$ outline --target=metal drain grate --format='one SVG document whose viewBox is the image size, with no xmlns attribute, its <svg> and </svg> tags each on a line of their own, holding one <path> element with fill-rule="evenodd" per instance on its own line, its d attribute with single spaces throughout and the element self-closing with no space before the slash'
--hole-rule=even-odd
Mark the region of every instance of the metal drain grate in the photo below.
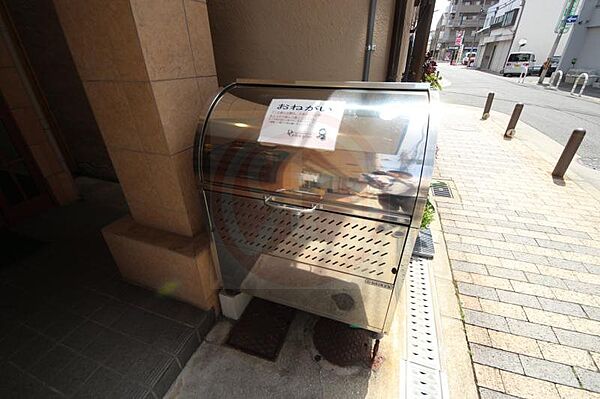
<svg viewBox="0 0 600 399">
<path fill-rule="evenodd" d="M 434 196 L 441 197 L 449 198 L 453 198 L 452 190 L 451 190 L 449 186 L 446 182 L 437 181 L 431 183 L 431 187 L 434 194 Z"/>
<path fill-rule="evenodd" d="M 435 253 L 434 244 L 430 228 L 420 229 L 413 251 L 413 256 L 422 257 L 422 258 L 431 259 L 434 257 Z"/>
<path fill-rule="evenodd" d="M 214 212 L 216 232 L 225 243 L 241 249 L 247 253 L 263 253 L 296 261 L 388 283 L 393 283 L 402 248 L 398 244 L 398 236 L 403 237 L 406 233 L 406 228 L 393 224 L 335 214 L 323 211 L 316 211 L 309 215 L 297 216 L 283 210 L 268 208 L 262 201 L 248 198 L 213 194 L 214 200 Z"/>
<path fill-rule="evenodd" d="M 430 262 L 422 258 L 413 257 L 408 268 L 406 284 L 407 288 L 407 346 L 408 359 L 406 363 L 406 398 L 424 398 L 441 399 L 443 395 L 438 341 L 429 270 Z"/>
</svg>

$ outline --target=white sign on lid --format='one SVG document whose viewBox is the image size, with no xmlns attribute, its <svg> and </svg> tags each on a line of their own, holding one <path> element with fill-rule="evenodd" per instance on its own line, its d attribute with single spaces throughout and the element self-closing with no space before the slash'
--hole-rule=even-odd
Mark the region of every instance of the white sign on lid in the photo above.
<svg viewBox="0 0 600 399">
<path fill-rule="evenodd" d="M 262 143 L 277 144 L 331 151 L 335 150 L 336 141 L 344 111 L 345 102 L 341 101 L 292 99 L 273 99 L 269 106 L 262 125 L 258 141 Z"/>
</svg>

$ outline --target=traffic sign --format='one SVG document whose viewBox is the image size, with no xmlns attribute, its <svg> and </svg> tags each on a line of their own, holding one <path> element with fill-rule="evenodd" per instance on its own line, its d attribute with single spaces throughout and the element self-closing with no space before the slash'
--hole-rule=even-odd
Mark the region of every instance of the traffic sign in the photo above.
<svg viewBox="0 0 600 399">
<path fill-rule="evenodd" d="M 572 22 L 567 22 L 572 17 L 577 17 L 576 13 L 580 0 L 565 0 L 563 8 L 556 25 L 554 32 L 560 34 L 566 33 L 570 30 L 571 26 L 576 20 Z"/>
<path fill-rule="evenodd" d="M 574 24 L 576 21 L 577 23 L 578 15 L 570 15 L 565 18 L 565 24 Z"/>
</svg>

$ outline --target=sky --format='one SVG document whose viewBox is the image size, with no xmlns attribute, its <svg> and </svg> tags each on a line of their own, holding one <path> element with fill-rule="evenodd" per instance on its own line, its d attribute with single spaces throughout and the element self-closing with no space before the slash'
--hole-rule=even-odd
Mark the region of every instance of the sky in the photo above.
<svg viewBox="0 0 600 399">
<path fill-rule="evenodd" d="M 435 28 L 445 9 L 449 2 L 449 0 L 436 0 L 435 8 L 433 17 L 432 22 L 432 29 L 436 29 Z"/>
</svg>

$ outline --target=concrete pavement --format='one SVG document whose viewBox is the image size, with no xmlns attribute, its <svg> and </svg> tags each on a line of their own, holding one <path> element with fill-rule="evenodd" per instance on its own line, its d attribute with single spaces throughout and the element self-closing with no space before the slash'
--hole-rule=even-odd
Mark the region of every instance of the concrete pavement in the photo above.
<svg viewBox="0 0 600 399">
<path fill-rule="evenodd" d="M 483 399 L 502 398 L 600 398 L 600 193 L 571 169 L 563 182 L 550 177 L 554 161 L 536 150 L 539 142 L 530 138 L 541 133 L 523 124 L 518 125 L 516 137 L 508 141 L 501 136 L 508 116 L 494 112 L 488 121 L 479 121 L 481 110 L 463 106 L 443 106 L 436 176 L 456 187 L 454 199 L 436 199 L 453 274 L 459 296 L 479 391 Z"/>
<path fill-rule="evenodd" d="M 516 102 L 521 102 L 525 104 L 521 119 L 559 143 L 565 144 L 573 129 L 581 127 L 586 129 L 588 133 L 579 152 L 586 164 L 600 169 L 600 99 L 589 97 L 578 98 L 570 96 L 569 93 L 546 90 L 534 84 L 535 77 L 528 77 L 528 84 L 521 85 L 516 82 L 518 78 L 507 78 L 497 75 L 467 68 L 463 66 L 451 66 L 447 64 L 440 64 L 439 69 L 442 77 L 452 82 L 451 86 L 440 92 L 441 99 L 444 103 L 467 105 L 482 107 L 489 91 L 494 91 L 496 95 L 493 109 L 507 114 L 511 113 Z"/>
</svg>

